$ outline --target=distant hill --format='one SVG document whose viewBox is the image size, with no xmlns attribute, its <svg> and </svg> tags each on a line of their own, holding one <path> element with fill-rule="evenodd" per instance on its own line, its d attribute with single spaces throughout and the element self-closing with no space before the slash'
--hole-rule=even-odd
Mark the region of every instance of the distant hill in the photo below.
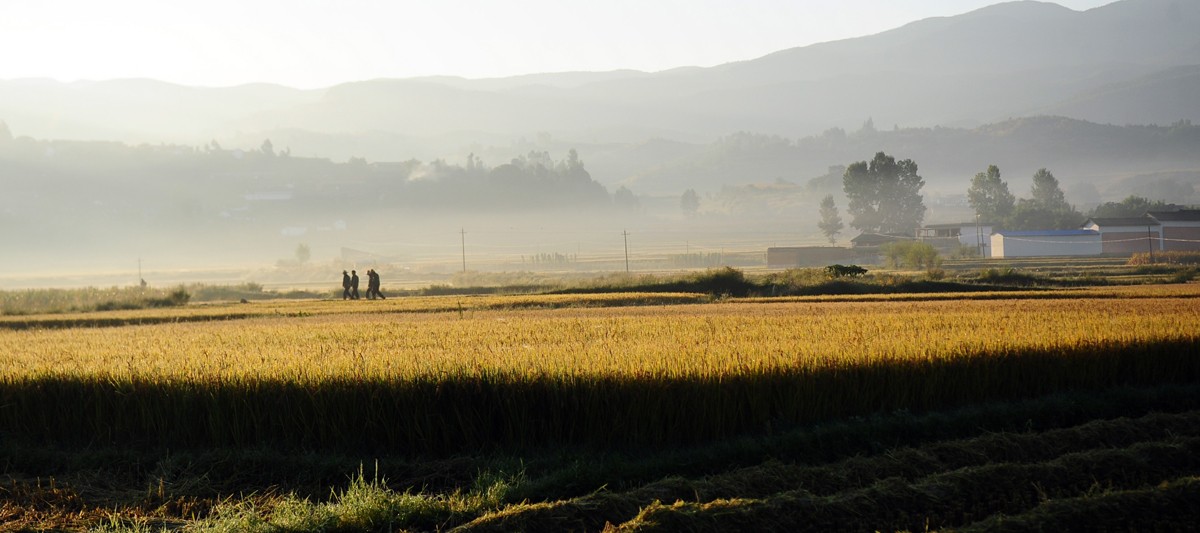
<svg viewBox="0 0 1200 533">
<path fill-rule="evenodd" d="M 1045 108 L 1046 113 L 1067 116 L 1087 116 L 1096 121 L 1115 124 L 1170 124 L 1184 117 L 1200 117 L 1200 65 L 1189 65 L 1166 69 L 1149 75 L 1096 87 L 1080 93 L 1071 98 Z"/>
<path fill-rule="evenodd" d="M 630 143 L 655 137 L 703 144 L 738 130 L 794 137 L 818 134 L 831 127 L 854 128 L 870 117 L 881 127 L 972 127 L 1016 117 L 1050 114 L 1099 123 L 1168 124 L 1184 118 L 1200 122 L 1200 31 L 1200 2 L 1177 0 L 1124 0 L 1080 13 L 1051 3 L 1024 1 L 998 4 L 958 16 L 927 19 L 874 35 L 785 50 L 755 59 L 706 68 L 684 68 L 655 73 L 631 71 L 532 74 L 510 78 L 475 80 L 445 77 L 354 82 L 312 92 L 260 85 L 216 89 L 174 86 L 142 79 L 64 84 L 39 80 L 0 81 L 0 117 L 17 133 L 42 138 L 91 139 L 157 143 L 264 138 L 282 130 L 313 141 L 331 134 L 369 147 L 389 138 L 391 149 L 371 149 L 373 158 L 394 160 L 455 154 L 470 143 L 529 138 L 544 133 L 577 141 Z M 338 157 L 368 154 L 330 153 L 313 144 L 292 146 L 300 153 Z"/>
<path fill-rule="evenodd" d="M 622 183 L 638 192 L 680 194 L 686 187 L 712 192 L 725 186 L 786 181 L 799 184 L 825 173 L 829 167 L 870 159 L 877 151 L 916 161 L 927 183 L 926 193 L 965 194 L 972 176 L 992 164 L 999 165 L 1014 194 L 1027 194 L 1033 173 L 1040 168 L 1050 168 L 1066 187 L 1085 184 L 1099 197 L 1116 200 L 1132 192 L 1147 194 L 1152 190 L 1191 190 L 1200 183 L 1200 129 L 1184 120 L 1168 126 L 1125 126 L 1105 125 L 1059 117 L 1042 116 L 1008 120 L 975 128 L 937 128 L 863 129 L 849 133 L 839 129 L 795 140 L 759 134 L 741 133 L 727 136 L 692 153 L 679 156 L 627 177 Z M 1174 189 L 1153 186 L 1159 182 L 1179 182 Z M 591 164 L 603 176 L 604 161 Z M 1200 201 L 1200 197 L 1190 196 L 1186 201 Z M 1090 199 L 1076 198 L 1077 203 Z"/>
</svg>

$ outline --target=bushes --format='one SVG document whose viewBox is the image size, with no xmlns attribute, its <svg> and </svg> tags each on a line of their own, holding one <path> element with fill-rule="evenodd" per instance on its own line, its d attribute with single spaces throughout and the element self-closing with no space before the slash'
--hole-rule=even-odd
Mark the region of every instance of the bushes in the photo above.
<svg viewBox="0 0 1200 533">
<path fill-rule="evenodd" d="M 854 278 L 864 276 L 868 270 L 857 265 L 844 265 L 836 264 L 826 267 L 826 273 L 833 278 L 850 277 Z"/>
<path fill-rule="evenodd" d="M 937 250 L 929 243 L 914 241 L 901 241 L 886 244 L 881 247 L 886 266 L 893 268 L 904 266 L 916 269 L 937 267 L 941 265 L 941 259 Z"/>
<path fill-rule="evenodd" d="M 983 269 L 977 278 L 979 282 L 996 285 L 1034 286 L 1046 283 L 1046 279 L 1035 275 L 1024 273 L 1010 267 L 1005 267 L 1001 268 L 993 268 Z"/>
<path fill-rule="evenodd" d="M 1162 252 L 1155 252 L 1152 258 L 1150 253 L 1133 253 L 1127 264 L 1133 266 L 1155 264 L 1190 265 L 1200 265 L 1200 251 L 1166 251 Z"/>
<path fill-rule="evenodd" d="M 191 297 L 189 293 L 182 287 L 180 287 L 165 296 L 157 298 L 151 298 L 144 300 L 146 307 L 178 307 L 187 305 Z"/>
<path fill-rule="evenodd" d="M 106 289 L 91 287 L 76 289 L 39 289 L 19 291 L 0 291 L 0 315 L 13 315 L 122 310 L 142 309 L 153 307 L 171 307 L 187 305 L 192 296 L 183 285 L 172 290 L 136 287 L 113 287 Z"/>
</svg>

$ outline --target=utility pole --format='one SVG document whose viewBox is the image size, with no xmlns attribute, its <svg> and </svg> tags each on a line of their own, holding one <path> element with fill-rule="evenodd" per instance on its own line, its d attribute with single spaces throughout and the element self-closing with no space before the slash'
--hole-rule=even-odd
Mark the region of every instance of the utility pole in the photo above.
<svg viewBox="0 0 1200 533">
<path fill-rule="evenodd" d="M 1149 260 L 1152 265 L 1154 262 L 1154 251 L 1152 234 L 1150 225 L 1148 225 L 1147 228 L 1148 245 L 1149 251 Z"/>
<path fill-rule="evenodd" d="M 977 212 L 976 217 L 976 231 L 977 249 L 979 254 L 982 259 L 984 255 L 984 249 L 981 231 L 980 220 L 980 216 Z"/>
<path fill-rule="evenodd" d="M 462 270 L 465 274 L 466 270 L 465 251 L 465 228 L 460 228 L 461 241 L 462 247 Z"/>
<path fill-rule="evenodd" d="M 628 246 L 628 241 L 627 239 L 628 235 L 627 231 L 623 230 L 622 234 L 624 239 L 625 261 L 627 275 L 630 271 L 629 263 Z"/>
</svg>

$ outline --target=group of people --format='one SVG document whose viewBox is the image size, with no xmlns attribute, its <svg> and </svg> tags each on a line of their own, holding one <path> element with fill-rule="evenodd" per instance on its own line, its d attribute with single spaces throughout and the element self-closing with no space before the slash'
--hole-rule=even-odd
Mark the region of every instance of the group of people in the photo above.
<svg viewBox="0 0 1200 533">
<path fill-rule="evenodd" d="M 359 299 L 359 277 L 356 270 L 352 270 L 348 273 L 344 269 L 343 274 L 343 300 Z M 368 299 L 387 299 L 380 291 L 380 275 L 372 269 L 367 270 L 368 282 L 366 295 Z"/>
</svg>

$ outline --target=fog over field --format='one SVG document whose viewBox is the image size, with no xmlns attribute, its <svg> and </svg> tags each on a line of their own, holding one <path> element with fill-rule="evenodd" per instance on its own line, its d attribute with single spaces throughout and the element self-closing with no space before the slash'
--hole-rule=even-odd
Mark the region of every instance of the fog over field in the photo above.
<svg viewBox="0 0 1200 533">
<path fill-rule="evenodd" d="M 760 265 L 767 246 L 826 243 L 817 225 L 819 201 L 832 194 L 846 218 L 841 176 L 847 166 L 881 152 L 918 163 L 928 224 L 973 219 L 966 195 L 972 176 L 996 164 L 1016 196 L 1027 196 L 1036 170 L 1051 169 L 1078 212 L 1134 194 L 1179 205 L 1200 203 L 1200 96 L 1200 3 L 1177 0 L 1120 0 L 1064 5 L 1027 1 L 1001 3 L 958 14 L 897 20 L 860 37 L 837 37 L 793 47 L 762 38 L 744 39 L 745 57 L 717 57 L 712 64 L 648 66 L 627 50 L 628 63 L 597 67 L 585 53 L 575 67 L 492 76 L 430 70 L 411 76 L 370 71 L 329 67 L 334 34 L 313 33 L 314 42 L 292 44 L 337 81 L 288 84 L 275 69 L 231 84 L 184 81 L 188 57 L 161 58 L 172 81 L 152 80 L 154 69 L 81 79 L 0 68 L 0 289 L 53 285 L 132 284 L 141 276 L 154 285 L 195 280 L 335 284 L 340 269 L 378 267 L 390 282 L 436 282 L 463 270 L 624 271 L 626 249 L 634 270 Z M 779 8 L 780 17 L 840 20 L 817 6 Z M 396 65 L 439 56 L 437 48 L 392 50 Z M 279 30 L 264 16 L 260 55 L 270 55 L 266 41 Z M 482 40 L 477 19 L 465 16 L 458 30 Z M 664 40 L 699 23 L 700 16 L 661 31 Z M 548 60 L 557 53 L 551 40 L 529 55 Z M 766 18 L 771 6 L 754 5 L 745 16 Z M 223 50 L 222 35 L 211 35 L 205 51 Z M 700 201 L 689 209 L 681 199 L 691 190 Z M 838 238 L 841 246 L 858 233 L 848 226 Z M 378 67 L 382 51 L 363 49 Z M 570 41 L 560 29 L 542 36 Z M 89 58 L 86 41 L 72 45 Z M 614 28 L 609 39 L 630 38 Z"/>
</svg>

